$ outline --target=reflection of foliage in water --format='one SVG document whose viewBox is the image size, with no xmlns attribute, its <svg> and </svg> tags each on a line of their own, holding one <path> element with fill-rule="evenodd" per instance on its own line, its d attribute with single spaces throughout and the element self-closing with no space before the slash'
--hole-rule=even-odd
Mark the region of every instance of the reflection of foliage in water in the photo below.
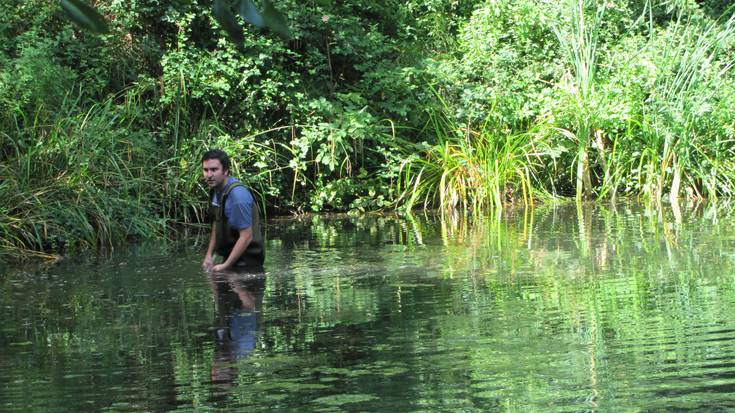
<svg viewBox="0 0 735 413">
<path fill-rule="evenodd" d="M 735 297 L 733 277 L 732 228 L 728 212 L 702 207 L 681 210 L 643 211 L 634 206 L 594 206 L 578 210 L 573 205 L 532 210 L 506 210 L 503 216 L 483 220 L 449 216 L 443 221 L 434 216 L 345 218 L 310 217 L 286 222 L 270 221 L 267 284 L 255 351 L 246 359 L 231 362 L 232 383 L 222 388 L 211 383 L 215 345 L 211 332 L 215 317 L 211 296 L 198 271 L 199 250 L 172 265 L 170 251 L 135 262 L 75 267 L 70 264 L 63 283 L 54 269 L 32 276 L 10 275 L 0 279 L 3 319 L 27 323 L 4 328 L 0 341 L 6 355 L 0 358 L 3 368 L 11 359 L 29 366 L 0 380 L 17 394 L 39 392 L 39 381 L 62 374 L 45 384 L 41 399 L 75 390 L 96 391 L 97 396 L 86 397 L 95 409 L 103 409 L 112 400 L 127 400 L 128 407 L 140 410 L 240 407 L 374 410 L 388 406 L 397 411 L 494 409 L 508 411 L 544 410 L 557 405 L 574 410 L 696 407 L 708 399 L 717 405 L 719 392 L 694 397 L 686 392 L 687 380 L 698 379 L 704 387 L 713 374 L 729 374 L 727 366 L 712 365 L 714 355 L 733 353 L 728 326 Z"/>
<path fill-rule="evenodd" d="M 439 269 L 427 283 L 452 297 L 450 315 L 434 315 L 437 345 L 455 349 L 457 340 L 469 341 L 466 350 L 472 353 L 472 364 L 482 378 L 492 370 L 499 378 L 519 364 L 518 354 L 504 342 L 517 345 L 518 335 L 536 343 L 527 347 L 524 365 L 536 365 L 528 371 L 533 376 L 555 375 L 559 366 L 538 367 L 546 346 L 576 345 L 578 351 L 566 360 L 580 376 L 557 380 L 564 384 L 588 382 L 590 394 L 601 396 L 606 389 L 599 385 L 598 369 L 623 341 L 635 346 L 675 339 L 684 355 L 662 343 L 648 348 L 656 357 L 638 348 L 627 354 L 616 354 L 622 361 L 614 363 L 641 366 L 651 363 L 665 363 L 674 353 L 679 361 L 703 362 L 711 348 L 688 348 L 693 330 L 716 320 L 726 320 L 726 303 L 733 300 L 733 290 L 704 269 L 703 262 L 717 262 L 726 275 L 733 262 L 716 257 L 728 247 L 721 237 L 732 230 L 729 222 L 709 209 L 697 208 L 685 212 L 641 211 L 631 206 L 601 207 L 576 211 L 572 205 L 569 210 L 549 208 L 535 211 L 513 211 L 500 219 L 473 221 L 456 217 L 444 222 L 422 221 L 421 236 L 406 236 L 401 225 L 372 220 L 365 229 L 379 235 L 372 241 L 429 239 L 428 244 L 440 237 L 443 253 L 439 264 L 434 253 L 423 254 L 414 246 L 399 245 L 405 253 L 392 256 L 384 245 L 379 267 L 402 268 L 413 258 L 427 269 Z M 318 325 L 318 320 L 331 320 L 331 330 L 344 323 L 373 323 L 368 315 L 400 311 L 400 298 L 406 296 L 405 283 L 409 294 L 422 289 L 422 283 L 406 283 L 399 274 L 384 282 L 385 291 L 360 286 L 359 254 L 346 257 L 328 250 L 358 243 L 351 235 L 340 236 L 340 227 L 352 225 L 342 221 L 325 224 L 318 220 L 312 224 L 314 239 L 294 256 L 293 264 L 306 282 L 296 281 L 302 305 L 299 309 L 303 329 Z M 484 398 L 492 398 L 511 410 L 565 396 L 562 384 L 557 390 L 540 381 L 531 383 L 534 390 L 488 390 L 481 384 L 473 384 Z M 329 266 L 316 266 L 324 272 L 346 272 L 348 277 L 329 277 L 335 285 L 325 287 L 314 270 L 314 249 Z M 421 337 L 421 324 L 413 320 L 413 329 L 406 334 Z M 483 342 L 485 333 L 504 332 L 490 343 Z M 489 308 L 507 317 L 497 320 L 486 314 Z M 310 332 L 303 335 L 319 342 L 318 333 Z M 338 270 L 340 259 L 354 264 Z M 559 335 L 559 341 L 544 339 L 551 333 Z M 448 366 L 456 360 L 447 356 Z M 521 332 L 512 326 L 525 326 Z M 705 224 L 708 232 L 699 230 Z M 709 307 L 702 313 L 704 303 Z"/>
<path fill-rule="evenodd" d="M 616 210 L 603 207 L 578 211 L 576 223 L 571 219 L 576 214 L 549 209 L 518 217 L 470 223 L 461 220 L 445 223 L 448 264 L 447 272 L 467 274 L 461 281 L 465 305 L 477 318 L 448 318 L 441 330 L 448 333 L 448 341 L 460 337 L 472 337 L 484 329 L 507 331 L 509 336 L 473 349 L 473 365 L 487 376 L 488 370 L 500 375 L 518 364 L 517 351 L 502 352 L 503 342 L 515 342 L 512 337 L 519 334 L 528 337 L 527 361 L 521 365 L 533 365 L 547 346 L 555 346 L 543 339 L 555 331 L 561 341 L 581 345 L 580 354 L 566 361 L 579 366 L 572 370 L 589 374 L 590 393 L 598 397 L 606 390 L 599 385 L 598 366 L 610 363 L 608 358 L 616 357 L 615 365 L 637 366 L 643 371 L 651 364 L 681 363 L 702 364 L 727 341 L 715 333 L 713 343 L 696 345 L 700 335 L 709 334 L 707 326 L 715 326 L 730 318 L 728 308 L 735 300 L 732 279 L 733 256 L 722 257 L 730 248 L 725 234 L 731 233 L 733 225 L 712 209 L 696 208 L 681 216 L 681 212 L 640 211 L 624 206 Z M 526 401 L 508 410 L 522 410 L 525 403 L 547 403 L 564 396 L 563 388 L 549 388 L 549 383 L 529 382 L 530 391 L 522 395 L 509 393 L 505 390 L 486 392 L 485 396 L 503 399 L 511 406 L 520 399 Z M 492 307 L 516 319 L 504 326 L 526 325 L 527 331 L 493 328 L 499 321 L 481 317 L 488 307 L 484 300 L 494 300 Z M 614 387 L 635 387 L 638 376 L 625 373 Z M 563 384 L 556 371 L 559 366 L 549 365 L 548 370 L 538 369 Z M 521 321 L 530 314 L 542 314 L 542 322 L 529 324 Z M 620 353 L 620 343 L 627 343 L 632 348 Z M 673 388 L 684 388 L 686 384 L 676 383 Z"/>
</svg>

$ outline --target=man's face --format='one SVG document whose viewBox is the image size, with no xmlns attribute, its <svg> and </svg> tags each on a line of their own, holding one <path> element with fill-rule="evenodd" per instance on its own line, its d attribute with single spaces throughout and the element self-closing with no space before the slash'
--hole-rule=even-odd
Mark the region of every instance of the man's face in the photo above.
<svg viewBox="0 0 735 413">
<path fill-rule="evenodd" d="M 210 188 L 219 188 L 223 187 L 227 179 L 228 175 L 227 171 L 224 171 L 220 161 L 217 159 L 209 159 L 202 162 L 203 170 L 203 175 L 205 180 L 207 184 Z"/>
</svg>

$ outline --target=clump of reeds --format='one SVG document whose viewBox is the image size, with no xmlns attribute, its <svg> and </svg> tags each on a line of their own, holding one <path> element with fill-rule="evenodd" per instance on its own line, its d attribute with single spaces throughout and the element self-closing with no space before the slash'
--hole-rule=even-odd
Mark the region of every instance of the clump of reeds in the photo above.
<svg viewBox="0 0 735 413">
<path fill-rule="evenodd" d="M 476 213 L 489 210 L 498 210 L 508 203 L 532 204 L 535 190 L 532 185 L 539 154 L 534 146 L 533 133 L 516 133 L 492 127 L 487 122 L 474 129 L 473 125 L 462 125 L 446 115 L 446 106 L 430 114 L 432 128 L 429 133 L 436 138 L 436 143 L 420 148 L 402 163 L 400 172 L 398 204 L 408 210 L 420 203 L 425 207 L 438 207 L 443 211 L 457 210 Z"/>
<path fill-rule="evenodd" d="M 0 165 L 0 230 L 2 241 L 0 250 L 9 255 L 41 254 L 45 251 L 59 251 L 79 247 L 112 245 L 119 240 L 132 237 L 145 237 L 164 232 L 167 223 L 155 212 L 163 203 L 160 190 L 170 184 L 161 179 L 157 169 L 160 154 L 153 137 L 138 129 L 129 126 L 135 122 L 135 112 L 129 110 L 130 106 L 114 104 L 111 98 L 82 112 L 75 112 L 79 102 L 68 100 L 53 116 L 43 117 L 20 113 L 14 115 L 24 117 L 14 123 L 20 126 L 3 134 L 2 144 L 4 160 Z"/>
<path fill-rule="evenodd" d="M 575 197 L 578 202 L 584 197 L 589 197 L 592 192 L 592 184 L 590 174 L 590 146 L 596 126 L 596 116 L 593 102 L 596 84 L 598 41 L 600 24 L 604 11 L 604 5 L 599 5 L 595 0 L 569 0 L 568 10 L 570 18 L 568 22 L 554 26 L 554 31 L 572 73 L 572 93 L 575 103 L 575 121 L 572 130 L 567 130 L 566 134 L 574 139 L 577 144 L 575 184 Z"/>
<path fill-rule="evenodd" d="M 653 31 L 647 47 L 656 51 L 655 59 L 658 75 L 654 81 L 649 100 L 642 108 L 643 117 L 641 135 L 647 142 L 647 157 L 641 157 L 641 177 L 645 194 L 649 199 L 660 201 L 667 189 L 670 199 L 674 201 L 679 198 L 683 188 L 690 197 L 707 197 L 715 200 L 720 194 L 734 194 L 732 162 L 732 144 L 723 139 L 722 132 L 708 122 L 718 105 L 718 95 L 735 61 L 732 55 L 728 50 L 735 39 L 735 15 L 723 22 L 715 20 L 704 21 L 679 11 L 675 21 L 664 31 Z"/>
</svg>

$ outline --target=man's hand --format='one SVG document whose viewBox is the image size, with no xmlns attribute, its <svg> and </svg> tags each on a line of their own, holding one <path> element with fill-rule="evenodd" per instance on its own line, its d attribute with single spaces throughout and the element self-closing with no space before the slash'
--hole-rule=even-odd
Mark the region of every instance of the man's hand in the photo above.
<svg viewBox="0 0 735 413">
<path fill-rule="evenodd" d="M 214 263 L 213 262 L 213 257 L 209 256 L 206 256 L 202 264 L 203 269 L 208 271 L 209 270 L 213 270 Z"/>
<path fill-rule="evenodd" d="M 238 260 L 243 254 L 252 239 L 252 227 L 247 227 L 249 228 L 239 230 L 239 237 L 230 253 L 223 263 L 212 267 L 212 271 L 217 272 L 227 270 L 235 266 Z"/>
<path fill-rule="evenodd" d="M 212 226 L 208 248 L 203 261 L 202 266 L 205 271 L 211 271 L 214 264 L 214 251 L 216 244 L 216 227 L 213 222 Z"/>
<path fill-rule="evenodd" d="M 214 265 L 211 269 L 214 272 L 221 272 L 227 270 L 229 267 L 223 263 L 223 264 Z"/>
</svg>

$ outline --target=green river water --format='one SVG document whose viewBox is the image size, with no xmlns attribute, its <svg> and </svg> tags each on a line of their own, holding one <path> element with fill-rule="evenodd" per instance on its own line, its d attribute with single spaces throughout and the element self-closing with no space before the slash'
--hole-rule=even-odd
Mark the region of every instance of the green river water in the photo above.
<svg viewBox="0 0 735 413">
<path fill-rule="evenodd" d="M 507 211 L 499 218 L 468 220 L 440 216 L 315 217 L 267 222 L 267 260 L 263 273 L 209 275 L 200 269 L 206 233 L 185 237 L 174 243 L 148 243 L 119 249 L 104 256 L 67 260 L 55 265 L 0 269 L 0 412 L 154 412 L 187 411 L 263 412 L 268 411 L 364 412 L 542 412 L 735 411 L 735 230 L 733 212 L 709 206 L 654 209 L 620 205 L 542 208 Z"/>
</svg>

